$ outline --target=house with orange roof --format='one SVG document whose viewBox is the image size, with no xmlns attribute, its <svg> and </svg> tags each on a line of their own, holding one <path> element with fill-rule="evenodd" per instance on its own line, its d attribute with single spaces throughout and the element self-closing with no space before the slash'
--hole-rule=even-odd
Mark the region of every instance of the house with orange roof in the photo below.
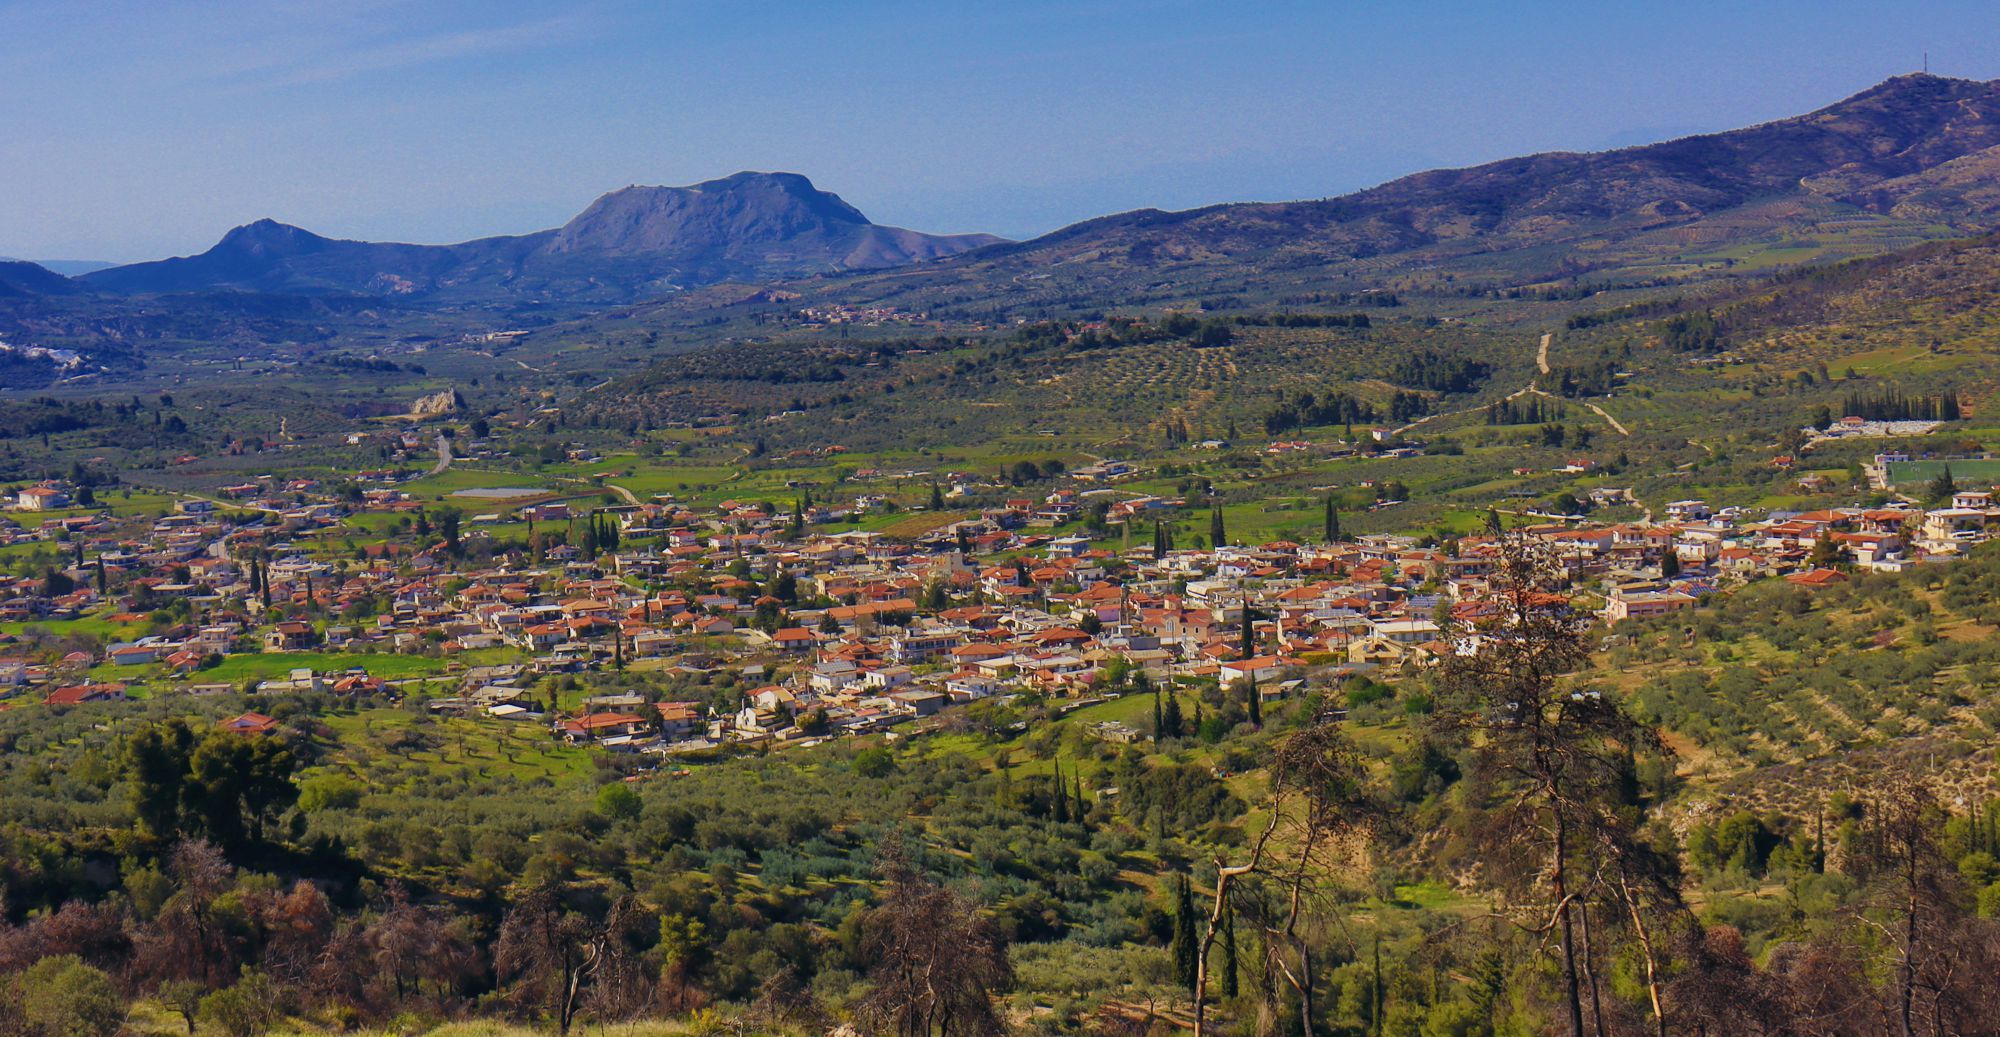
<svg viewBox="0 0 2000 1037">
<path fill-rule="evenodd" d="M 279 726 L 279 722 L 270 716 L 255 712 L 247 712 L 238 716 L 221 721 L 218 726 L 224 731 L 245 735 L 264 735 L 275 731 Z"/>
<path fill-rule="evenodd" d="M 121 701 L 127 698 L 125 684 L 117 682 L 75 685 L 58 688 L 45 695 L 42 703 L 49 706 L 70 706 L 94 702 Z"/>
<path fill-rule="evenodd" d="M 817 645 L 817 636 L 811 631 L 802 627 L 780 628 L 767 636 L 770 644 L 782 651 L 795 652 L 809 651 Z"/>
<path fill-rule="evenodd" d="M 613 738 L 633 738 L 647 733 L 648 722 L 643 717 L 621 712 L 608 712 L 588 715 L 563 721 L 559 728 L 565 740 L 572 744 L 594 741 L 601 742 Z"/>
</svg>

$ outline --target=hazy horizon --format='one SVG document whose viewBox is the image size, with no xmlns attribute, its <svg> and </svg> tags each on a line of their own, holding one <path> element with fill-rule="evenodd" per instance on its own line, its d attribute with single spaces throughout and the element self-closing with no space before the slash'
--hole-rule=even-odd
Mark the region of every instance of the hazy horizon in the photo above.
<svg viewBox="0 0 2000 1037">
<path fill-rule="evenodd" d="M 1196 3 L 1024 3 L 975 15 L 914 4 L 778 5 L 763 15 L 601 0 L 552 17 L 525 3 L 417 5 L 371 0 L 331 8 L 215 2 L 193 12 L 131 3 L 0 5 L 0 52 L 27 96 L 0 118 L 15 151 L 0 178 L 0 256 L 126 262 L 204 251 L 230 227 L 269 217 L 331 237 L 440 244 L 560 225 L 600 194 L 629 184 L 688 184 L 747 169 L 798 171 L 880 222 L 936 233 L 983 231 L 1021 239 L 1114 211 L 1334 196 L 1420 170 L 1551 150 L 1596 150 L 1767 121 L 1820 107 L 1919 65 L 1927 48 L 1933 73 L 1983 79 L 2000 66 L 1991 8 L 1941 4 L 1887 23 L 1858 4 L 1564 12 L 1545 4 L 1494 12 L 1464 3 L 1390 13 L 1280 3 L 1229 13 Z M 1634 61 L 1634 40 L 1685 61 Z"/>
</svg>

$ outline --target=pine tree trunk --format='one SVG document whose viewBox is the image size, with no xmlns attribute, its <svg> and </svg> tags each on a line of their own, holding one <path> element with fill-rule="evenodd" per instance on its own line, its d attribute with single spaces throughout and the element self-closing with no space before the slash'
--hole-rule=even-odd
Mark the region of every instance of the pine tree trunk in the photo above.
<svg viewBox="0 0 2000 1037">
<path fill-rule="evenodd" d="M 1568 898 L 1566 878 L 1567 856 L 1567 819 L 1558 807 L 1555 818 L 1555 836 L 1551 875 L 1561 934 L 1561 947 L 1564 965 L 1566 1005 L 1571 1037 L 1585 1037 L 1581 985 L 1576 955 L 1574 926 Z"/>
</svg>

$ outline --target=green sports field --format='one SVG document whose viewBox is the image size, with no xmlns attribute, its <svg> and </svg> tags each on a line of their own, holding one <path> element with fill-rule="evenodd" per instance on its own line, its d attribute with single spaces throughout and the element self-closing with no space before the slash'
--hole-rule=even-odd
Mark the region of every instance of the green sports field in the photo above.
<svg viewBox="0 0 2000 1037">
<path fill-rule="evenodd" d="M 1955 482 L 1962 487 L 2000 485 L 2000 459 L 1959 459 L 1950 461 L 1930 460 L 1891 463 L 1887 468 L 1891 484 L 1906 491 L 1932 481 L 1948 467 Z"/>
</svg>

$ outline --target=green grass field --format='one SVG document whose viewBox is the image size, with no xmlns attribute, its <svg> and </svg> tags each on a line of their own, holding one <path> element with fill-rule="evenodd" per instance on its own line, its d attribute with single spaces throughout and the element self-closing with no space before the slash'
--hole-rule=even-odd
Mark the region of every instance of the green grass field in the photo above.
<svg viewBox="0 0 2000 1037">
<path fill-rule="evenodd" d="M 442 474 L 427 476 L 401 484 L 398 488 L 416 497 L 441 500 L 467 489 L 524 488 L 550 489 L 547 480 L 530 473 L 507 472 L 456 467 Z M 511 500 L 481 500 L 477 498 L 460 498 L 453 503 L 464 505 L 468 502 L 499 504 L 518 503 L 529 498 L 524 497 Z"/>
<path fill-rule="evenodd" d="M 321 674 L 358 668 L 379 679 L 390 680 L 443 676 L 456 666 L 486 665 L 512 661 L 522 656 L 517 649 L 495 648 L 438 658 L 382 653 L 277 652 L 228 656 L 214 668 L 196 671 L 185 679 L 195 682 L 239 684 L 243 682 L 283 678 L 295 669 L 309 669 Z M 104 664 L 91 669 L 92 678 L 127 680 L 167 677 L 165 669 L 157 665 L 123 666 Z"/>
<path fill-rule="evenodd" d="M 1146 694 L 1132 694 L 1081 708 L 1068 715 L 1067 719 L 1073 723 L 1092 724 L 1107 722 L 1119 722 L 1147 727 L 1151 725 L 1153 696 Z M 1182 706 L 1191 713 L 1194 703 L 1190 696 L 1182 694 Z"/>
<path fill-rule="evenodd" d="M 89 635 L 105 642 L 124 641 L 142 636 L 147 630 L 147 624 L 114 623 L 99 617 L 85 617 L 73 620 L 44 621 L 31 621 L 0 623 L 0 632 L 19 636 L 33 627 L 58 638 L 74 635 Z"/>
<path fill-rule="evenodd" d="M 1984 460 L 1961 459 L 1948 461 L 1929 460 L 1891 463 L 1888 467 L 1890 482 L 1905 492 L 1922 488 L 1949 467 L 1954 480 L 1961 488 L 1982 488 L 2000 484 L 2000 459 Z"/>
</svg>

